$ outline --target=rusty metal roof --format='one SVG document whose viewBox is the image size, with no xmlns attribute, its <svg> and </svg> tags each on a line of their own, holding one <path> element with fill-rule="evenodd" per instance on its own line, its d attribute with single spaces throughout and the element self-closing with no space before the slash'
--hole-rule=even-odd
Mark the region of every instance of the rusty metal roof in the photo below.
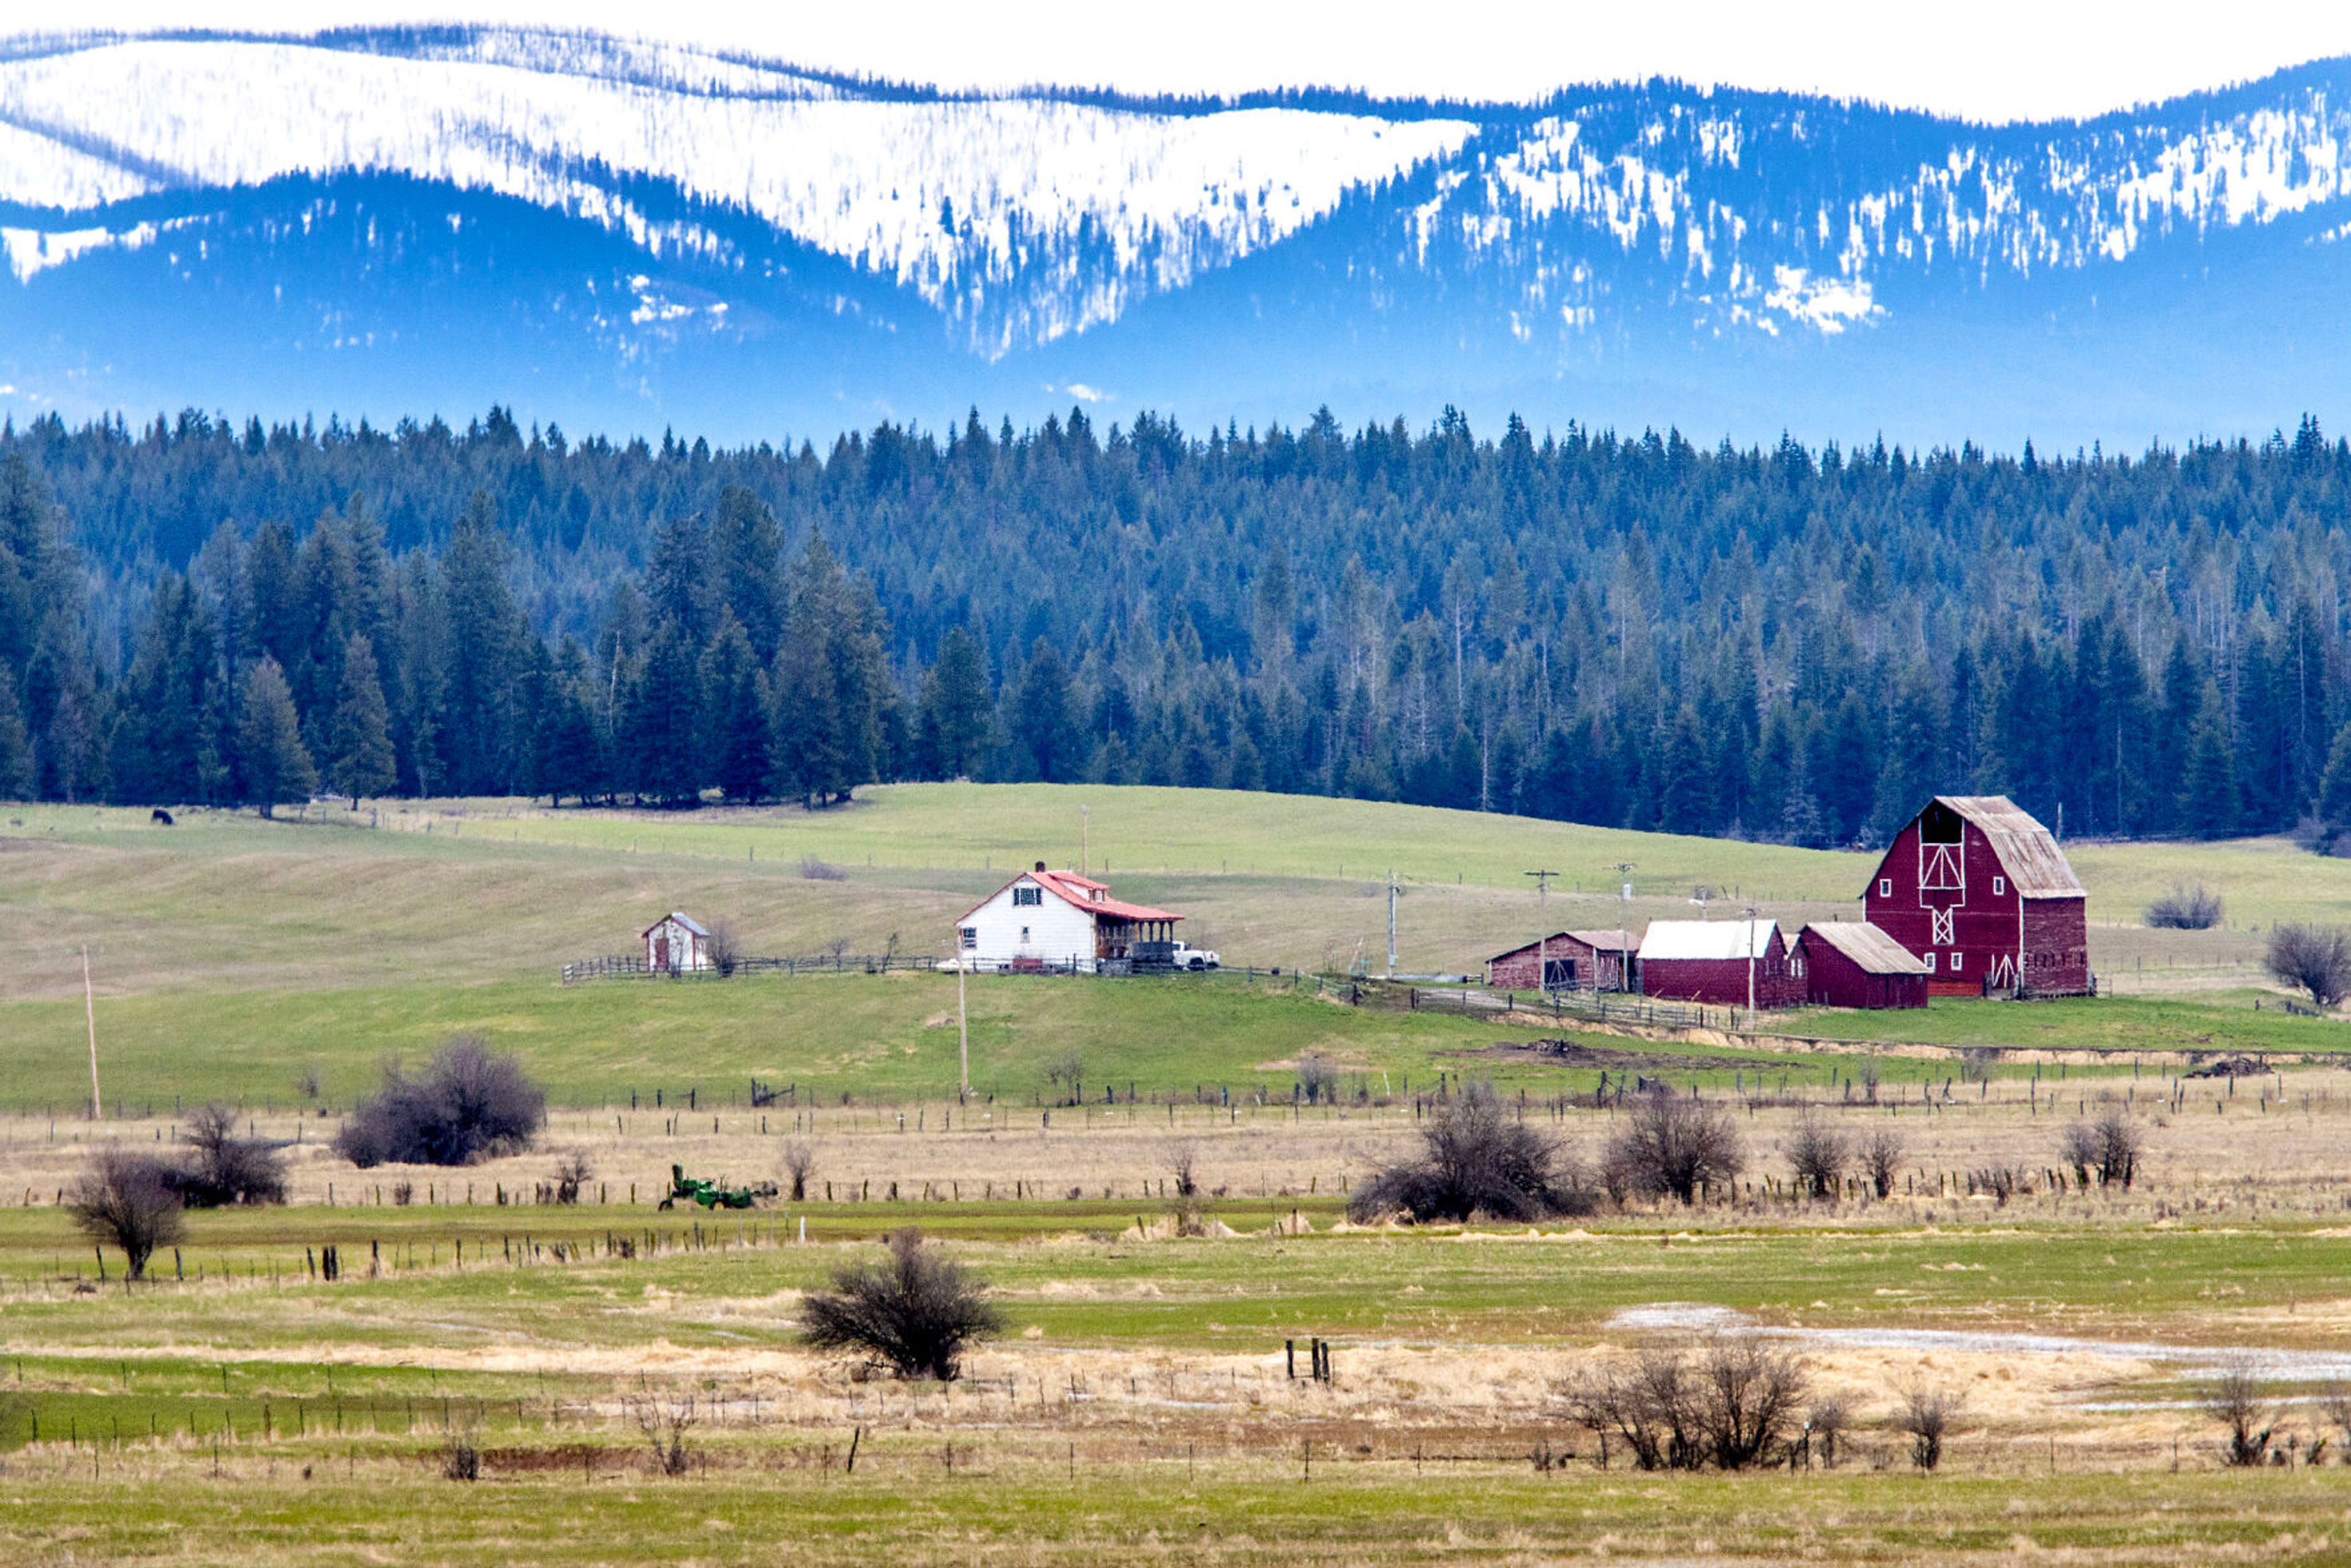
<svg viewBox="0 0 2351 1568">
<path fill-rule="evenodd" d="M 1660 920 L 1650 922 L 1637 953 L 1644 964 L 1653 960 L 1744 960 L 1764 957 L 1778 942 L 1776 922 L 1761 919 L 1717 922 Z"/>
<path fill-rule="evenodd" d="M 2026 897 L 2085 897 L 2085 892 L 2048 828 L 2005 796 L 1966 797 L 1939 796 L 1935 799 L 1980 831 L 1991 843 L 2017 894 Z"/>
<path fill-rule="evenodd" d="M 1926 965 L 1883 929 L 1865 921 L 1817 923 L 1805 925 L 1800 940 L 1819 939 L 1872 975 L 1922 975 L 1928 972 Z"/>
</svg>

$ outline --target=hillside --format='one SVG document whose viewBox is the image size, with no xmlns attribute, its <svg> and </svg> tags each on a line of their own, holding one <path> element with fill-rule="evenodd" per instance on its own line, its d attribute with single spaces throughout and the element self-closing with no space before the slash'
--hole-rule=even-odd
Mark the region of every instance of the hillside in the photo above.
<svg viewBox="0 0 2351 1568">
<path fill-rule="evenodd" d="M 311 40 L 227 35 L 18 40 L 0 61 L 0 305 L 10 397 L 27 412 L 208 405 L 391 420 L 429 402 L 513 401 L 538 420 L 768 440 L 913 410 L 937 423 L 977 400 L 1033 417 L 1058 402 L 1259 422 L 1326 401 L 1353 418 L 1451 402 L 1477 413 L 1778 434 L 2063 442 L 2266 429 L 2344 395 L 2340 368 L 2309 349 L 2342 324 L 2335 253 L 2351 181 L 2339 62 L 2084 122 L 1991 128 L 1821 99 L 1649 85 L 1567 88 L 1534 105 L 1455 104 L 1283 93 L 1236 103 L 1124 99 L 1053 88 L 981 98 L 813 74 L 789 64 L 574 34 L 436 28 L 330 33 Z"/>
</svg>

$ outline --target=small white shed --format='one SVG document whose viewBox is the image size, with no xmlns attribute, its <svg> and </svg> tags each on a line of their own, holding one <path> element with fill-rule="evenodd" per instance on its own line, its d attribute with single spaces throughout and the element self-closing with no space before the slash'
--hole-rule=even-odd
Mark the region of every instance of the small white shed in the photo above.
<svg viewBox="0 0 2351 1568">
<path fill-rule="evenodd" d="M 684 914 L 673 912 L 643 932 L 647 968 L 659 973 L 698 971 L 712 967 L 709 930 Z"/>
</svg>

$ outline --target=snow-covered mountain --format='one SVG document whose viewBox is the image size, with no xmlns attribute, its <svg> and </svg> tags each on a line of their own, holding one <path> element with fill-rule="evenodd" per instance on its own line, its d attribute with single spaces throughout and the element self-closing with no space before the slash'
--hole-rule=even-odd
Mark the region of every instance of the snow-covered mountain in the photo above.
<svg viewBox="0 0 2351 1568">
<path fill-rule="evenodd" d="M 1201 420 L 1294 418 L 1326 400 L 1352 418 L 1459 404 L 1479 415 L 1775 433 L 2079 440 L 2254 429 L 2345 408 L 2341 340 L 2351 297 L 2351 70 L 2337 63 L 2091 122 L 1986 128 L 1825 100 L 1652 85 L 1572 89 L 1539 106 L 1444 105 L 1301 95 L 1237 104 L 1118 100 L 1097 94 L 938 95 L 689 48 L 559 34 L 443 28 L 286 39 L 222 36 L 22 41 L 0 47 L 0 402 L 20 412 L 181 405 L 383 418 L 496 401 L 577 426 L 690 428 L 737 438 L 822 432 L 890 413 L 938 421 L 972 403 L 1025 413 L 1074 399 Z"/>
</svg>

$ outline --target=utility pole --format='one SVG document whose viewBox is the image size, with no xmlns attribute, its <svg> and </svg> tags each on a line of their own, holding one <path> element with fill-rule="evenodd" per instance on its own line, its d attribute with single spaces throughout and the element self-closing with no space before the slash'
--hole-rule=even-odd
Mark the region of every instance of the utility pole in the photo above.
<svg viewBox="0 0 2351 1568">
<path fill-rule="evenodd" d="M 1744 910 L 1747 926 L 1746 942 L 1748 948 L 1748 1001 L 1749 1030 L 1751 1039 L 1756 1030 L 1756 960 L 1758 911 L 1754 905 L 1748 905 Z"/>
<path fill-rule="evenodd" d="M 83 945 L 81 952 L 85 983 L 86 1019 L 88 1026 L 89 1059 L 92 1087 L 91 1116 L 93 1121 L 101 1120 L 102 1116 L 94 1019 L 94 994 L 92 988 L 88 945 Z"/>
<path fill-rule="evenodd" d="M 1620 990 L 1631 992 L 1631 953 L 1629 947 L 1629 902 L 1631 891 L 1630 874 L 1636 869 L 1637 862 L 1616 862 L 1614 868 L 1620 875 L 1620 913 L 1619 934 Z"/>
<path fill-rule="evenodd" d="M 969 1093 L 967 1014 L 966 998 L 966 979 L 967 962 L 959 950 L 956 956 L 958 992 L 958 1016 L 960 1081 L 961 1094 L 967 1098 Z"/>
<path fill-rule="evenodd" d="M 1081 844 L 1080 869 L 1081 876 L 1090 875 L 1089 865 L 1089 845 L 1090 805 L 1081 804 L 1079 809 L 1081 816 Z"/>
<path fill-rule="evenodd" d="M 1387 973 L 1392 977 L 1395 973 L 1397 956 L 1396 945 L 1396 902 L 1401 891 L 1392 868 L 1387 874 Z"/>
<path fill-rule="evenodd" d="M 1547 945 L 1548 940 L 1547 895 L 1548 880 L 1562 873 L 1545 869 L 1526 871 L 1524 874 L 1535 878 L 1538 883 L 1539 902 L 1538 989 L 1546 991 L 1550 988 L 1548 983 Z"/>
</svg>

